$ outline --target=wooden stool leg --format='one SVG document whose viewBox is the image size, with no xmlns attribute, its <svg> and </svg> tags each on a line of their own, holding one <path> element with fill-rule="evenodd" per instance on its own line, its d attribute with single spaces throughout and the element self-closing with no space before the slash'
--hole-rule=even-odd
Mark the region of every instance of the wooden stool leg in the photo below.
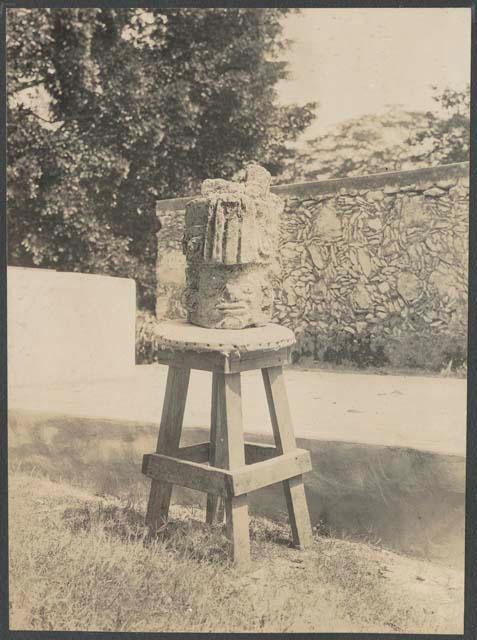
<svg viewBox="0 0 477 640">
<path fill-rule="evenodd" d="M 248 503 L 248 495 L 243 495 L 231 498 L 225 500 L 225 505 L 227 529 L 227 536 L 231 543 L 233 562 L 240 568 L 246 568 L 250 561 L 250 539 L 249 526 Z"/>
<path fill-rule="evenodd" d="M 282 367 L 275 366 L 262 369 L 262 373 L 276 446 L 279 454 L 293 451 L 297 447 L 292 425 Z M 294 545 L 303 548 L 309 546 L 312 541 L 312 534 L 308 508 L 304 489 L 303 476 L 299 475 L 282 482 L 284 489 Z"/>
<path fill-rule="evenodd" d="M 173 456 L 179 447 L 190 373 L 190 369 L 169 366 L 163 407 L 157 445 L 155 452 Z M 152 480 L 146 516 L 146 523 L 153 533 L 167 520 L 172 490 L 172 484 L 165 482 Z"/>
<path fill-rule="evenodd" d="M 212 375 L 212 388 L 211 411 L 210 434 L 209 464 L 218 468 L 218 459 L 216 455 L 217 429 L 217 414 L 218 392 L 219 383 L 218 382 L 218 374 L 214 372 Z M 216 522 L 222 523 L 224 518 L 224 508 L 223 501 L 217 496 L 213 494 L 207 494 L 206 522 L 209 524 Z"/>
<path fill-rule="evenodd" d="M 244 466 L 245 462 L 241 398 L 241 385 L 240 374 L 227 374 L 217 373 L 216 378 L 216 395 L 217 401 L 216 414 L 215 463 L 219 468 L 232 469 Z M 225 508 L 228 537 L 231 543 L 233 560 L 237 566 L 245 567 L 249 564 L 250 556 L 249 523 L 247 494 L 235 497 L 225 498 Z"/>
</svg>

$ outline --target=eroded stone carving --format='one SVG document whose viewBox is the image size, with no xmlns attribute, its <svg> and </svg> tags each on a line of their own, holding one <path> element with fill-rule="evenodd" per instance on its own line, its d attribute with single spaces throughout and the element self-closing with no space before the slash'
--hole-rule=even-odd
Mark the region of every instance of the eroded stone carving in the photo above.
<svg viewBox="0 0 477 640">
<path fill-rule="evenodd" d="M 273 263 L 277 259 L 280 215 L 283 210 L 283 202 L 269 191 L 271 176 L 265 169 L 254 163 L 246 167 L 245 182 L 240 183 L 223 180 L 205 180 L 202 185 L 201 196 L 189 202 L 186 208 L 183 250 L 187 261 L 185 299 L 189 323 L 212 328 L 240 329 L 250 326 L 262 326 L 271 320 L 273 305 L 273 290 L 271 282 Z"/>
</svg>

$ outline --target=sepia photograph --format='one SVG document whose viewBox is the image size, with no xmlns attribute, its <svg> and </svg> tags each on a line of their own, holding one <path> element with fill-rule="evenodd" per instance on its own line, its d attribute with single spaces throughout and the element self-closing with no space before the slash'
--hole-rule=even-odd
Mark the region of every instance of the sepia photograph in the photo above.
<svg viewBox="0 0 477 640">
<path fill-rule="evenodd" d="M 8 631 L 34 632 L 464 634 L 467 425 L 471 51 L 472 5 L 450 6 L 274 6 L 184 7 L 151 1 L 147 7 L 109 3 L 40 6 L 11 2 L 5 8 L 8 445 Z"/>
</svg>

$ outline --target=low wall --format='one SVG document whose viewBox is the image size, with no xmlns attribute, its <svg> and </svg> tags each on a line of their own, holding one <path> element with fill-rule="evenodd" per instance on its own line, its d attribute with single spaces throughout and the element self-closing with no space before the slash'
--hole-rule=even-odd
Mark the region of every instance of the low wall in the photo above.
<svg viewBox="0 0 477 640">
<path fill-rule="evenodd" d="M 88 274 L 56 272 L 52 270 L 9 267 L 7 275 L 8 307 L 8 369 L 9 385 L 19 385 L 84 379 L 89 380 L 130 374 L 135 364 L 135 317 L 136 305 L 135 284 L 133 280 Z"/>
<path fill-rule="evenodd" d="M 465 361 L 466 354 L 469 187 L 469 167 L 468 162 L 423 169 L 290 185 L 275 186 L 272 190 L 287 202 L 281 224 L 280 254 L 283 276 L 277 288 L 274 320 L 293 329 L 298 339 L 296 354 L 336 362 L 353 358 L 361 365 L 391 363 L 398 366 L 421 366 L 420 358 L 432 368 L 438 368 L 452 359 L 455 366 Z M 183 294 L 185 261 L 181 248 L 185 205 L 190 197 L 158 202 L 157 211 L 162 226 L 158 236 L 158 294 L 156 310 L 158 317 L 184 317 Z"/>
</svg>

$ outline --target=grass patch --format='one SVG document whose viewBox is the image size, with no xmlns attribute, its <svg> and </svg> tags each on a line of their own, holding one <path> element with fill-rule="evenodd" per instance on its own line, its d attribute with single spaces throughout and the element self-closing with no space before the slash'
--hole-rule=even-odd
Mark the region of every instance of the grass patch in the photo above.
<svg viewBox="0 0 477 640">
<path fill-rule="evenodd" d="M 10 626 L 15 629 L 104 631 L 283 632 L 444 632 L 440 623 L 425 607 L 415 606 L 405 588 L 397 591 L 386 576 L 386 554 L 369 546 L 316 535 L 313 548 L 305 553 L 290 548 L 288 527 L 260 518 L 250 518 L 253 566 L 251 573 L 238 574 L 228 559 L 228 543 L 221 525 L 205 526 L 201 509 L 172 506 L 170 522 L 154 540 L 149 540 L 143 525 L 144 504 L 90 495 L 85 491 L 31 475 L 12 473 L 10 479 Z"/>
</svg>

